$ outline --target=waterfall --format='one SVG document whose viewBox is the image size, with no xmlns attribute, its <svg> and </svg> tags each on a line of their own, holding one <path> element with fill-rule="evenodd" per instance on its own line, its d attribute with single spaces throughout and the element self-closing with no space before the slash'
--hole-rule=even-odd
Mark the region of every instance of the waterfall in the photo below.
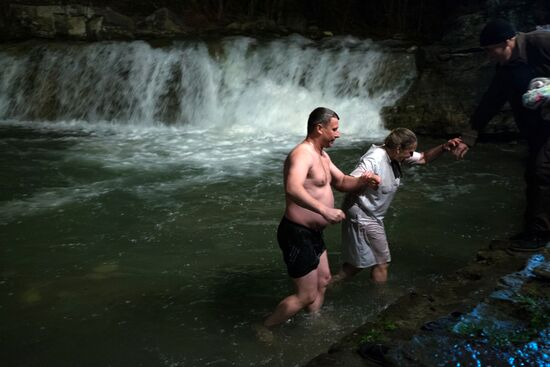
<svg viewBox="0 0 550 367">
<path fill-rule="evenodd" d="M 0 48 L 0 120 L 21 121 L 78 121 L 86 125 L 104 122 L 116 125 L 187 127 L 209 130 L 220 130 L 248 136 L 288 133 L 304 135 L 307 116 L 314 107 L 321 106 L 332 108 L 340 115 L 344 132 L 359 137 L 380 135 L 383 130 L 380 118 L 380 108 L 391 104 L 404 93 L 415 76 L 414 56 L 410 54 L 389 52 L 372 41 L 346 37 L 314 41 L 296 35 L 271 41 L 242 37 L 228 38 L 214 42 L 194 41 L 178 41 L 159 48 L 143 41 L 129 42 L 104 42 L 88 44 L 47 44 L 28 46 L 22 51 L 7 47 Z"/>
</svg>

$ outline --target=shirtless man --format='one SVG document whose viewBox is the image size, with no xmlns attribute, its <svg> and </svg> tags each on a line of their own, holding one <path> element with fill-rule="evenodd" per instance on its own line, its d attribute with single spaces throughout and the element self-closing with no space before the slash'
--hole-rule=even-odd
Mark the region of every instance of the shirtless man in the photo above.
<svg viewBox="0 0 550 367">
<path fill-rule="evenodd" d="M 327 225 L 341 222 L 345 217 L 343 211 L 334 207 L 334 198 L 331 185 L 340 191 L 348 192 L 358 190 L 367 184 L 375 189 L 380 182 L 380 177 L 368 172 L 359 177 L 353 177 L 342 173 L 331 161 L 324 149 L 332 146 L 339 135 L 339 115 L 327 108 L 319 107 L 311 112 L 308 120 L 307 137 L 290 152 L 284 164 L 284 180 L 286 199 L 286 210 L 277 231 L 277 238 L 290 276 L 295 282 L 296 292 L 282 300 L 271 315 L 264 322 L 264 326 L 270 327 L 283 323 L 304 308 L 313 313 L 318 311 L 322 305 L 326 288 L 331 278 L 327 254 L 322 232 Z"/>
</svg>

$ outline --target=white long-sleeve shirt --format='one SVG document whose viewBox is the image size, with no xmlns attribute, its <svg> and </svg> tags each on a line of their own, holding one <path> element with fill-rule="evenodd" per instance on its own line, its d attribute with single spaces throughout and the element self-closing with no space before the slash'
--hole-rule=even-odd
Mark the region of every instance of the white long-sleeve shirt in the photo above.
<svg viewBox="0 0 550 367">
<path fill-rule="evenodd" d="M 381 182 L 377 190 L 367 187 L 363 191 L 356 193 L 348 193 L 344 201 L 344 209 L 355 211 L 357 216 L 362 217 L 366 215 L 373 217 L 380 221 L 382 221 L 390 205 L 401 182 L 401 178 L 396 176 L 392 168 L 391 160 L 384 148 L 373 144 L 369 150 L 362 156 L 358 164 L 350 174 L 357 177 L 366 171 L 370 171 L 381 177 Z M 422 154 L 418 152 L 414 152 L 410 159 L 405 160 L 406 163 L 414 164 L 422 158 Z"/>
</svg>

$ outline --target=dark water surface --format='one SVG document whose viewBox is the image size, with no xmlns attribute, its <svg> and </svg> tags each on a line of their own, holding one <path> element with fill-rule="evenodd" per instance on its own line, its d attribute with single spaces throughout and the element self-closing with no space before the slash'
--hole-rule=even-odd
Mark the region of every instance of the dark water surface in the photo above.
<svg viewBox="0 0 550 367">
<path fill-rule="evenodd" d="M 479 144 L 463 162 L 444 157 L 430 166 L 406 168 L 404 182 L 386 220 L 393 258 L 388 286 L 378 288 L 370 284 L 366 273 L 328 293 L 321 318 L 314 319 L 302 313 L 275 331 L 275 343 L 269 347 L 258 341 L 253 329 L 291 289 L 274 235 L 284 204 L 281 170 L 285 154 L 301 137 L 267 138 L 261 143 L 235 139 L 211 149 L 228 149 L 226 155 L 200 146 L 208 136 L 167 129 L 143 132 L 61 127 L 29 128 L 22 124 L 0 124 L 0 236 L 0 358 L 3 366 L 298 366 L 320 353 L 412 287 L 431 282 L 463 265 L 494 237 L 501 237 L 519 230 L 522 208 L 521 149 L 515 144 Z M 341 140 L 329 152 L 334 162 L 348 173 L 370 143 Z M 337 272 L 339 264 L 339 227 L 334 226 L 325 231 L 332 269 Z M 435 141 L 422 138 L 419 149 L 430 147 Z"/>
</svg>

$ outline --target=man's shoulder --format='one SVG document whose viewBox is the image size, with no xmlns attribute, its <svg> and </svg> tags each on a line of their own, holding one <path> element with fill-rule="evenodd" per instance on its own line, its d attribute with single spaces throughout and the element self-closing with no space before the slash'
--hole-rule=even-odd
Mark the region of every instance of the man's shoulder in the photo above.
<svg viewBox="0 0 550 367">
<path fill-rule="evenodd" d="M 546 46 L 550 44 L 550 31 L 546 30 L 536 30 L 526 33 L 519 33 L 517 37 L 517 42 L 524 42 L 528 45 L 532 45 L 537 46 L 542 45 Z"/>
<path fill-rule="evenodd" d="M 550 30 L 544 29 L 537 29 L 532 31 L 526 32 L 518 32 L 518 36 L 523 37 L 521 36 L 528 38 L 546 37 L 550 36 Z"/>
<path fill-rule="evenodd" d="M 310 145 L 305 142 L 302 142 L 298 144 L 290 151 L 289 155 L 299 153 L 297 154 L 308 152 L 311 145 Z"/>
<path fill-rule="evenodd" d="M 306 159 L 311 156 L 311 152 L 310 145 L 304 142 L 302 142 L 295 146 L 290 152 L 287 157 L 287 162 L 288 160 L 292 161 L 298 159 L 302 160 Z"/>
</svg>

